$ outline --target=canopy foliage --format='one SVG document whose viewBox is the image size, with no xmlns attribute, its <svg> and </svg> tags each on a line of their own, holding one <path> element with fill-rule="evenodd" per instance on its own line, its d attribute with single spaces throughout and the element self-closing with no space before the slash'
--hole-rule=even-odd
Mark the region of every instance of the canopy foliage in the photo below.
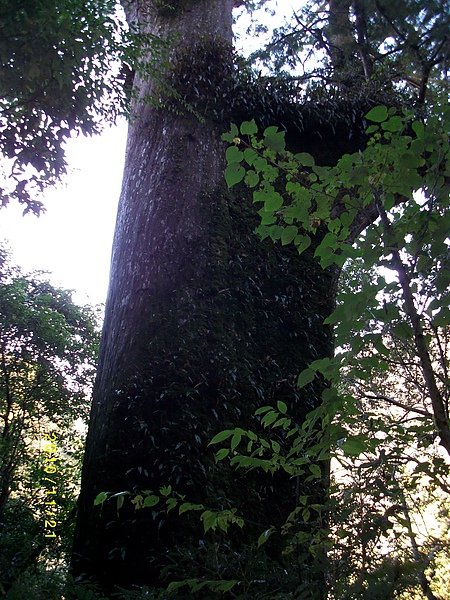
<svg viewBox="0 0 450 600">
<path fill-rule="evenodd" d="M 66 170 L 64 143 L 73 134 L 91 135 L 99 131 L 103 123 L 115 120 L 124 110 L 123 76 L 120 71 L 120 60 L 124 52 L 124 25 L 117 13 L 115 0 L 56 0 L 0 0 L 0 58 L 2 66 L 0 74 L 0 151 L 4 158 L 3 165 L 4 175 L 0 190 L 0 205 L 5 205 L 12 197 L 24 205 L 25 211 L 40 212 L 42 205 L 37 198 L 37 193 L 59 180 Z"/>
</svg>

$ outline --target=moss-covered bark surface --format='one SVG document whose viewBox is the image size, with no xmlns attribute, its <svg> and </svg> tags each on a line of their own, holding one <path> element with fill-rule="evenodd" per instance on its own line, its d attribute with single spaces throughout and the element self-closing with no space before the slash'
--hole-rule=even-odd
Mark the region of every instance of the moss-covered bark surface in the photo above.
<svg viewBox="0 0 450 600">
<path fill-rule="evenodd" d="M 222 96 L 222 111 L 213 92 L 227 71 L 234 89 L 233 68 L 226 62 L 214 65 L 214 73 L 198 87 L 190 84 L 176 59 L 168 76 L 171 89 L 181 86 L 171 98 L 161 96 L 159 108 L 144 101 L 156 89 L 154 83 L 136 77 L 135 117 L 130 126 L 125 173 L 114 242 L 110 287 L 84 469 L 72 564 L 74 576 L 95 581 L 108 593 L 118 586 L 160 585 L 175 578 L 200 577 L 266 577 L 261 586 L 267 588 L 271 573 L 284 577 L 286 565 L 277 544 L 267 544 L 257 557 L 250 559 L 257 537 L 267 525 L 280 526 L 295 505 L 296 493 L 306 491 L 320 497 L 325 493 L 320 483 L 313 491 L 283 475 L 247 474 L 213 463 L 214 452 L 207 444 L 217 432 L 230 427 L 256 428 L 255 408 L 282 400 L 297 420 L 320 403 L 322 385 L 319 381 L 299 391 L 295 384 L 298 373 L 314 359 L 332 354 L 331 331 L 322 324 L 334 304 L 335 276 L 323 271 L 308 252 L 299 257 L 295 249 L 260 241 L 254 233 L 258 218 L 247 189 L 227 190 L 223 177 L 225 148 L 219 137 L 226 123 L 254 117 L 261 123 L 284 125 L 290 145 L 314 154 L 318 163 L 329 163 L 361 143 L 361 112 L 348 106 L 345 113 L 312 106 L 297 106 L 290 100 L 283 104 L 265 91 L 256 114 L 257 89 L 251 103 L 232 102 L 230 94 Z M 168 485 L 192 502 L 200 502 L 215 509 L 235 507 L 248 523 L 243 531 L 230 530 L 229 536 L 204 535 L 197 513 L 180 517 L 149 509 L 135 510 L 128 498 L 118 512 L 115 503 L 108 500 L 101 508 L 92 506 L 98 492 L 157 490 Z M 223 40 L 217 43 L 219 57 L 231 39 L 231 1 L 209 3 L 208 23 L 214 38 L 228 7 Z M 200 2 L 191 5 L 181 40 L 186 46 L 177 56 L 196 54 L 191 43 L 206 3 Z M 311 586 L 311 598 L 321 596 L 321 573 L 309 573 L 304 565 L 290 577 Z M 164 27 L 183 16 L 159 16 Z M 208 72 L 205 64 L 196 74 Z"/>
<path fill-rule="evenodd" d="M 295 250 L 260 241 L 253 232 L 257 222 L 254 208 L 243 188 L 231 194 L 222 187 L 216 194 L 205 195 L 201 201 L 205 225 L 200 242 L 184 244 L 173 252 L 171 263 L 173 278 L 163 293 L 150 284 L 142 291 L 147 309 L 137 315 L 139 330 L 132 355 L 115 379 L 115 391 L 110 393 L 103 449 L 95 458 L 95 493 L 146 490 L 169 484 L 188 499 L 217 509 L 235 507 L 250 522 L 243 532 L 233 533 L 223 547 L 225 561 L 228 542 L 234 550 L 235 569 L 248 542 L 254 542 L 267 524 L 280 526 L 295 505 L 295 485 L 287 475 L 246 474 L 213 463 L 214 450 L 207 445 L 215 433 L 229 427 L 259 428 L 253 411 L 260 406 L 283 400 L 298 420 L 320 403 L 320 385 L 312 386 L 300 391 L 295 386 L 297 373 L 315 359 L 332 353 L 330 330 L 323 326 L 323 319 L 332 311 L 332 274 L 323 272 L 310 255 L 299 257 Z M 124 585 L 158 582 L 161 569 L 177 562 L 188 553 L 208 544 L 197 515 L 178 517 L 145 509 L 136 512 L 128 500 L 118 513 L 114 502 L 92 510 L 91 525 L 100 531 L 93 539 L 93 572 L 108 579 L 113 571 L 117 583 Z M 184 574 L 178 571 L 178 577 L 208 574 L 193 563 Z M 229 556 L 228 577 L 236 576 Z"/>
</svg>

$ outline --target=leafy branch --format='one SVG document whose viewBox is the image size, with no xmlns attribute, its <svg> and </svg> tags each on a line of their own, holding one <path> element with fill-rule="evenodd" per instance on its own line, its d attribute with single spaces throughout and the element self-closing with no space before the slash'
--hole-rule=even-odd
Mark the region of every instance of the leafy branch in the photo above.
<svg viewBox="0 0 450 600">
<path fill-rule="evenodd" d="M 301 254 L 311 248 L 323 268 L 341 269 L 345 265 L 360 260 L 368 269 L 389 269 L 397 274 L 398 280 L 387 283 L 383 275 L 377 275 L 377 282 L 367 281 L 358 293 L 348 294 L 324 323 L 334 326 L 337 345 L 342 349 L 322 373 L 329 380 L 339 380 L 339 372 L 350 366 L 364 344 L 371 343 L 378 351 L 362 361 L 369 370 L 383 363 L 388 352 L 382 340 L 387 327 L 393 327 L 405 341 L 412 341 L 420 363 L 424 384 L 431 402 L 436 431 L 444 448 L 450 455 L 450 430 L 445 398 L 448 398 L 447 358 L 440 352 L 441 360 L 437 362 L 430 355 L 428 331 L 440 331 L 450 323 L 449 296 L 446 286 L 450 280 L 446 258 L 448 254 L 449 190 L 449 152 L 447 140 L 450 118 L 449 107 L 437 105 L 426 120 L 417 120 L 407 109 L 400 113 L 381 105 L 372 109 L 365 117 L 371 124 L 367 129 L 369 140 L 365 150 L 351 155 L 344 155 L 334 167 L 316 165 L 312 156 L 306 153 L 293 154 L 285 148 L 284 132 L 268 127 L 260 138 L 255 122 L 244 122 L 239 130 L 235 124 L 222 138 L 231 144 L 226 153 L 228 165 L 224 177 L 230 187 L 243 182 L 253 190 L 253 202 L 264 205 L 258 212 L 262 220 L 258 230 L 262 238 L 268 237 L 284 245 L 293 243 Z M 362 332 L 368 319 L 378 323 L 371 335 L 359 336 L 359 342 L 349 343 L 354 331 Z M 323 365 L 311 366 L 300 375 L 300 383 L 313 379 L 315 370 L 322 371 Z M 386 304 L 387 295 L 394 295 L 400 304 Z M 403 255 L 410 257 L 409 274 L 404 263 Z M 438 367 L 443 369 L 443 375 L 437 372 Z"/>
</svg>

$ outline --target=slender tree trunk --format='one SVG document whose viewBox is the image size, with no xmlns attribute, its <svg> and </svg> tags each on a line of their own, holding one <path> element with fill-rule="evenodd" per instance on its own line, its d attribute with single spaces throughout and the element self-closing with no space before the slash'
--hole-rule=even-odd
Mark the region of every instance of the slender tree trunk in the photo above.
<svg viewBox="0 0 450 600">
<path fill-rule="evenodd" d="M 334 73 L 339 75 L 348 70 L 350 66 L 350 60 L 354 51 L 355 43 L 353 35 L 353 27 L 350 18 L 350 14 L 351 0 L 330 0 L 329 7 L 329 11 L 328 26 L 326 30 L 326 34 L 329 46 L 329 53 Z"/>
<path fill-rule="evenodd" d="M 129 131 L 123 184 L 113 248 L 109 292 L 83 472 L 72 564 L 75 577 L 95 580 L 108 594 L 115 586 L 158 585 L 164 578 L 163 568 L 171 564 L 180 566 L 174 578 L 211 575 L 210 554 L 201 555 L 209 543 L 198 522 L 198 514 L 189 520 L 144 509 L 135 511 L 127 499 L 119 512 L 111 501 L 100 508 L 92 506 L 98 492 L 153 490 L 168 484 L 186 495 L 186 501 L 209 503 L 216 509 L 235 505 L 249 522 L 247 529 L 221 543 L 222 563 L 214 567 L 221 577 L 239 578 L 240 553 L 249 535 L 260 534 L 267 523 L 279 526 L 295 504 L 295 483 L 283 476 L 248 475 L 216 468 L 208 442 L 215 433 L 230 426 L 257 427 L 252 415 L 256 407 L 283 399 L 298 419 L 320 402 L 321 384 L 312 385 L 300 392 L 295 386 L 296 374 L 312 360 L 332 353 L 331 336 L 322 319 L 332 311 L 334 289 L 332 273 L 323 272 L 308 253 L 299 258 L 295 250 L 260 242 L 253 232 L 258 220 L 245 188 L 230 195 L 223 180 L 224 148 L 220 138 L 221 128 L 211 122 L 157 108 L 138 100 Z M 164 36 L 177 32 L 177 53 L 188 55 L 199 40 L 212 40 L 218 45 L 231 44 L 232 0 L 177 1 L 173 15 L 164 13 L 155 1 L 127 5 L 128 16 L 149 32 Z M 137 81 L 139 99 L 154 91 L 152 81 Z M 284 568 L 279 547 L 267 544 L 269 558 Z M 189 552 L 198 552 L 198 567 L 184 561 Z M 321 596 L 320 584 L 312 587 L 311 598 Z M 319 574 L 301 576 L 308 577 L 320 581 Z"/>
</svg>

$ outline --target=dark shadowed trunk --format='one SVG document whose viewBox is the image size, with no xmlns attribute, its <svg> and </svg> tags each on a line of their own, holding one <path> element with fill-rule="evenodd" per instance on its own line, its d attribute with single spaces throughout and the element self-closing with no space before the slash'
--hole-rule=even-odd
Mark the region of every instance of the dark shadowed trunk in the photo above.
<svg viewBox="0 0 450 600">
<path fill-rule="evenodd" d="M 208 442 L 217 431 L 234 426 L 255 427 L 252 415 L 256 407 L 284 400 L 299 419 L 320 401 L 320 386 L 314 384 L 299 392 L 295 386 L 296 374 L 311 361 L 331 353 L 331 337 L 322 320 L 331 312 L 334 284 L 332 274 L 323 272 L 308 253 L 299 258 L 294 248 L 281 248 L 268 241 L 261 243 L 253 232 L 258 221 L 245 188 L 229 193 L 224 182 L 224 147 L 220 139 L 222 126 L 179 112 L 154 108 L 144 101 L 136 101 L 135 116 L 129 130 L 124 178 L 114 241 L 109 292 L 84 466 L 72 564 L 74 576 L 96 580 L 107 593 L 116 586 L 159 585 L 164 579 L 163 567 L 176 564 L 181 568 L 174 578 L 201 576 L 208 572 L 208 542 L 196 518 L 182 519 L 171 513 L 167 516 L 145 508 L 136 512 L 127 499 L 119 512 L 111 501 L 100 508 L 92 506 L 98 492 L 153 490 L 168 484 L 194 502 L 200 501 L 214 508 L 237 507 L 251 525 L 222 544 L 222 577 L 238 578 L 239 552 L 249 535 L 260 534 L 267 522 L 279 526 L 295 504 L 295 485 L 285 476 L 272 477 L 231 472 L 215 466 Z M 232 0 L 184 1 L 167 13 L 157 1 L 128 6 L 128 15 L 148 31 L 164 36 L 178 31 L 177 51 L 189 56 L 191 46 L 202 38 L 218 45 L 231 45 Z M 284 568 L 278 547 L 267 545 L 268 559 Z M 141 99 L 153 91 L 151 81 L 136 81 Z M 206 556 L 193 566 L 184 561 L 191 550 Z M 304 572 L 298 574 L 299 581 L 317 578 Z M 304 151 L 312 149 L 305 140 Z"/>
</svg>

